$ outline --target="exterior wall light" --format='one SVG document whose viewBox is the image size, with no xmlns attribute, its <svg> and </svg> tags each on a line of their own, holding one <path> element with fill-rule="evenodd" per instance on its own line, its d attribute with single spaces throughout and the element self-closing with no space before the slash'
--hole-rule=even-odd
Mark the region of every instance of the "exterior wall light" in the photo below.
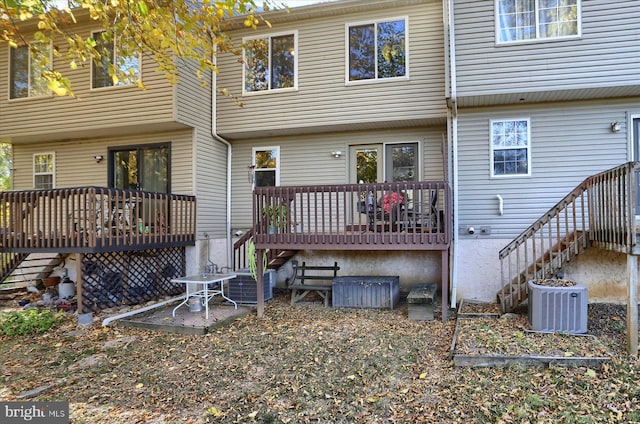
<svg viewBox="0 0 640 424">
<path fill-rule="evenodd" d="M 343 152 L 341 151 L 334 151 L 330 154 L 336 158 L 340 158 L 343 154 Z"/>
<path fill-rule="evenodd" d="M 103 155 L 95 155 L 94 158 L 96 162 L 96 163 L 100 163 L 103 159 Z"/>
<path fill-rule="evenodd" d="M 621 131 L 621 125 L 617 122 L 612 122 L 611 125 L 611 131 L 612 133 L 616 133 Z"/>
</svg>

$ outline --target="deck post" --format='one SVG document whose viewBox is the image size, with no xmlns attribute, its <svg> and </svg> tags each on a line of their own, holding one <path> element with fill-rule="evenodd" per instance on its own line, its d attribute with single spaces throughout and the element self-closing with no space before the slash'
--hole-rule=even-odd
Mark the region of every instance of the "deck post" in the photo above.
<svg viewBox="0 0 640 424">
<path fill-rule="evenodd" d="M 627 274 L 628 278 L 627 291 L 627 315 L 626 319 L 627 323 L 627 346 L 629 354 L 637 356 L 638 354 L 638 256 L 629 254 L 627 256 Z"/>
<path fill-rule="evenodd" d="M 448 264 L 449 254 L 448 250 L 441 250 L 441 269 L 442 289 L 441 287 L 442 295 L 441 293 L 442 301 L 442 322 L 446 322 L 448 313 L 448 295 L 449 283 L 448 279 L 449 273 Z"/>
<path fill-rule="evenodd" d="M 255 254 L 257 259 L 256 262 L 257 301 L 257 316 L 261 319 L 264 315 L 264 277 L 263 260 L 262 262 L 263 254 L 263 249 L 256 249 Z"/>
<path fill-rule="evenodd" d="M 85 254 L 79 253 L 75 255 L 75 260 L 76 282 L 77 309 L 78 314 L 84 314 L 83 307 L 83 294 L 82 289 L 83 285 L 82 262 L 84 255 Z"/>
</svg>

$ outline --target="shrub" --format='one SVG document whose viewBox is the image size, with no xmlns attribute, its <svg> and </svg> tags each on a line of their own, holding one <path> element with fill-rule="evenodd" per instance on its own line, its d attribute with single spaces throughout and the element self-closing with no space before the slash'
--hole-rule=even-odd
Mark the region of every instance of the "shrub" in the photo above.
<svg viewBox="0 0 640 424">
<path fill-rule="evenodd" d="M 61 312 L 53 312 L 48 310 L 32 309 L 25 311 L 20 311 L 0 312 L 0 335 L 11 335 L 38 334 L 43 333 L 50 329 L 52 326 L 60 324 L 64 319 L 64 314 Z"/>
</svg>

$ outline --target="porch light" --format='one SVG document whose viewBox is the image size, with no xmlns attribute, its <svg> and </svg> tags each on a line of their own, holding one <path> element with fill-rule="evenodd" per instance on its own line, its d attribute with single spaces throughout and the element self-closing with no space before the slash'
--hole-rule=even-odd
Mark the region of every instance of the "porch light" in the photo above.
<svg viewBox="0 0 640 424">
<path fill-rule="evenodd" d="M 94 158 L 96 161 L 96 163 L 100 163 L 103 159 L 103 155 L 95 155 Z"/>
<path fill-rule="evenodd" d="M 336 158 L 340 158 L 343 154 L 343 152 L 341 151 L 334 151 L 330 154 Z"/>
<path fill-rule="evenodd" d="M 620 132 L 621 128 L 620 124 L 617 122 L 612 122 L 611 125 L 611 132 L 614 133 Z"/>
</svg>

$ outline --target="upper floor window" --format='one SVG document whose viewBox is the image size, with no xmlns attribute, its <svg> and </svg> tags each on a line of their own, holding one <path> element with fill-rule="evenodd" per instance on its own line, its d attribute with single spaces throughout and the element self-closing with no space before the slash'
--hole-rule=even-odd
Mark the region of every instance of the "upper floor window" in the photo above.
<svg viewBox="0 0 640 424">
<path fill-rule="evenodd" d="M 54 188 L 55 157 L 54 153 L 39 153 L 33 155 L 34 189 L 50 189 Z"/>
<path fill-rule="evenodd" d="M 254 183 L 255 187 L 271 186 L 275 186 L 279 185 L 279 147 L 268 147 L 264 148 L 253 148 L 253 163 Z"/>
<path fill-rule="evenodd" d="M 126 75 L 129 80 L 135 80 L 140 78 L 140 61 L 139 57 L 135 55 L 129 56 L 119 55 L 116 41 L 113 36 L 105 31 L 99 31 L 92 34 L 93 39 L 96 43 L 95 48 L 101 56 L 92 62 L 92 88 L 99 88 L 126 85 L 130 82 L 121 81 L 116 75 L 119 73 Z"/>
<path fill-rule="evenodd" d="M 348 47 L 347 81 L 373 80 L 402 77 L 407 77 L 407 43 L 406 38 L 407 18 L 401 18 L 370 23 L 348 25 L 347 30 Z"/>
<path fill-rule="evenodd" d="M 580 31 L 580 25 L 579 12 L 580 0 L 496 0 L 496 19 L 497 39 L 499 43 L 540 39 L 558 38 L 578 36 Z"/>
<path fill-rule="evenodd" d="M 47 95 L 51 93 L 48 87 L 48 83 L 42 74 L 47 70 L 44 63 L 51 63 L 51 47 L 49 43 L 45 43 L 36 42 L 28 45 L 25 45 L 10 49 L 10 98 L 13 99 Z"/>
<path fill-rule="evenodd" d="M 244 40 L 244 57 L 243 90 L 246 93 L 295 88 L 297 87 L 297 33 L 289 33 Z"/>
<path fill-rule="evenodd" d="M 491 156 L 492 160 L 491 173 L 491 177 L 504 176 L 526 176 L 530 175 L 530 164 L 531 160 L 530 147 L 530 127 L 528 119 L 520 119 L 518 120 L 497 120 L 491 121 Z"/>
</svg>

